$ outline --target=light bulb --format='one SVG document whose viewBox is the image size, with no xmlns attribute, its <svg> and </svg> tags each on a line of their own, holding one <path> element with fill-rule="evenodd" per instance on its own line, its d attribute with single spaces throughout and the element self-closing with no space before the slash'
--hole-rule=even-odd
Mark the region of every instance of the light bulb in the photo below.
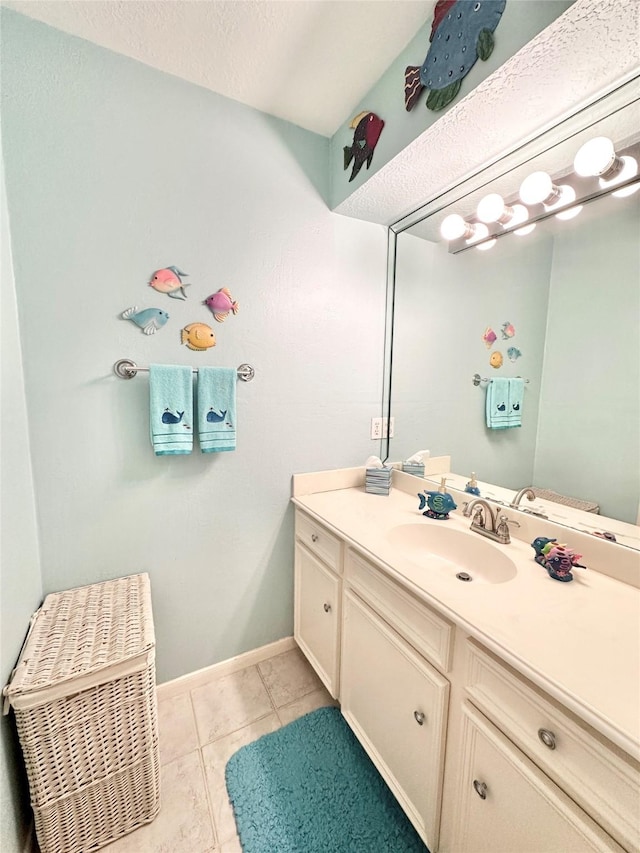
<svg viewBox="0 0 640 853">
<path fill-rule="evenodd" d="M 458 239 L 464 236 L 470 236 L 473 232 L 471 226 L 458 214 L 450 214 L 441 222 L 440 232 L 443 238 L 450 241 Z"/>
<path fill-rule="evenodd" d="M 517 229 L 512 232 L 518 236 L 524 236 L 532 232 L 536 227 L 536 223 L 534 222 Z"/>
<path fill-rule="evenodd" d="M 511 227 L 526 222 L 529 217 L 529 212 L 525 206 L 520 204 L 514 204 L 511 209 L 512 213 L 511 217 L 507 223 L 505 223 L 505 227 Z"/>
<path fill-rule="evenodd" d="M 576 193 L 572 186 L 564 184 L 557 187 L 558 195 L 557 200 L 550 203 L 545 203 L 545 207 L 549 211 L 555 210 L 557 208 L 565 207 L 573 203 L 576 199 Z"/>
<path fill-rule="evenodd" d="M 506 205 L 502 196 L 497 193 L 491 193 L 481 199 L 477 207 L 477 215 L 479 220 L 484 223 L 502 222 L 503 220 L 507 221 L 511 218 L 512 209 Z"/>
<path fill-rule="evenodd" d="M 609 177 L 605 175 L 600 177 L 599 184 L 602 189 L 606 189 L 630 179 L 636 176 L 638 172 L 638 164 L 634 157 L 628 156 L 617 158 L 618 167 L 614 174 Z"/>
<path fill-rule="evenodd" d="M 469 246 L 489 236 L 489 230 L 485 224 L 481 223 L 476 223 L 470 226 L 471 230 L 471 234 L 467 237 L 466 242 Z"/>
<path fill-rule="evenodd" d="M 554 203 L 559 198 L 559 190 L 553 183 L 550 176 L 545 171 L 539 171 L 531 174 L 523 181 L 520 187 L 519 194 L 522 201 L 526 204 L 537 204 L 542 203 L 546 205 Z"/>
<path fill-rule="evenodd" d="M 591 139 L 580 148 L 574 159 L 574 171 L 582 177 L 600 176 L 608 172 L 615 166 L 617 158 L 613 143 L 609 138 L 602 136 Z"/>
<path fill-rule="evenodd" d="M 575 205 L 554 215 L 558 220 L 569 220 L 577 216 L 583 210 L 583 205 Z"/>
<path fill-rule="evenodd" d="M 480 251 L 485 251 L 491 249 L 497 242 L 497 238 L 492 239 L 484 242 L 476 246 L 476 249 Z"/>
</svg>

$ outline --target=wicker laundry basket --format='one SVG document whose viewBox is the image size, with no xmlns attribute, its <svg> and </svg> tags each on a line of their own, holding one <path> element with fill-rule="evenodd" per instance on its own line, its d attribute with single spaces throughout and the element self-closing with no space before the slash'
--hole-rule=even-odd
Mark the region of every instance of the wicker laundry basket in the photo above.
<svg viewBox="0 0 640 853">
<path fill-rule="evenodd" d="M 155 644 L 148 574 L 140 574 L 48 595 L 32 620 L 30 630 L 9 683 L 4 689 L 6 713 L 12 705 L 26 767 L 38 842 L 42 853 L 85 853 L 96 850 L 152 820 L 159 811 L 159 762 L 155 681 Z"/>
</svg>

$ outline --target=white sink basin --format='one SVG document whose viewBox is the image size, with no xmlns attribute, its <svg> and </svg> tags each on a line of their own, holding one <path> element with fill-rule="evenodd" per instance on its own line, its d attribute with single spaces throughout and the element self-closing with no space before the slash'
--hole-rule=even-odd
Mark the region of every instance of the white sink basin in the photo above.
<svg viewBox="0 0 640 853">
<path fill-rule="evenodd" d="M 433 560 L 431 565 L 440 572 L 445 572 L 455 579 L 460 572 L 469 576 L 468 581 L 493 584 L 506 582 L 513 579 L 517 573 L 516 565 L 503 549 L 509 547 L 496 545 L 479 534 L 457 530 L 448 526 L 446 521 L 404 524 L 391 529 L 387 535 L 388 541 L 393 545 L 408 559 L 421 566 L 426 566 L 428 558 L 436 556 L 443 562 L 436 564 Z"/>
</svg>

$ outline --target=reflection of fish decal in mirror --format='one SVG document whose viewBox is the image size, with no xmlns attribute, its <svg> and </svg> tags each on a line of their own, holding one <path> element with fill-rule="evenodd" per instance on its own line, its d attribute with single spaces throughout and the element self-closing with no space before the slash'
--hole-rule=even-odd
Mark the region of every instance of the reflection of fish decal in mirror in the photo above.
<svg viewBox="0 0 640 853">
<path fill-rule="evenodd" d="M 180 423 L 184 415 L 184 411 L 182 412 L 178 412 L 175 416 L 169 409 L 165 409 L 165 410 L 162 416 L 162 423 L 167 424 L 175 424 Z"/>
<path fill-rule="evenodd" d="M 522 354 L 520 350 L 517 347 L 513 346 L 508 348 L 507 353 L 508 357 L 510 361 L 515 362 Z"/>
<path fill-rule="evenodd" d="M 206 421 L 211 423 L 218 422 L 222 422 L 225 418 L 227 413 L 227 409 L 219 414 L 215 412 L 212 407 L 206 415 Z"/>
</svg>

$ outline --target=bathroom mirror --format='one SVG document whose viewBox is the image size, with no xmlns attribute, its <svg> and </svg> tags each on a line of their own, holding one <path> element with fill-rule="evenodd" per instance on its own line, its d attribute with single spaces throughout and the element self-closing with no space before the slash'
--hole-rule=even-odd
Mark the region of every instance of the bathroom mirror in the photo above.
<svg viewBox="0 0 640 853">
<path fill-rule="evenodd" d="M 567 120 L 395 224 L 390 231 L 391 254 L 387 325 L 386 415 L 394 417 L 394 437 L 387 442 L 387 458 L 396 463 L 427 447 L 432 457 L 448 455 L 457 488 L 475 471 L 483 484 L 483 496 L 508 503 L 518 489 L 530 485 L 556 493 L 566 502 L 544 501 L 541 508 L 550 519 L 583 530 L 615 530 L 619 543 L 640 548 L 639 506 L 640 498 L 640 192 L 614 195 L 595 177 L 576 176 L 573 159 L 584 143 L 596 137 L 609 137 L 617 150 L 640 156 L 640 105 L 637 79 Z M 499 237 L 490 248 L 468 244 L 464 238 L 447 242 L 440 231 L 444 218 L 455 212 L 471 223 L 477 221 L 477 204 L 490 193 L 499 193 L 510 205 L 520 202 L 519 189 L 525 178 L 542 170 L 550 175 L 555 185 L 574 185 L 583 208 L 572 218 L 559 219 L 549 205 L 530 203 L 528 209 L 533 231 L 518 235 L 509 223 L 489 225 Z M 519 376 L 525 379 L 520 428 L 488 429 L 485 414 L 488 379 Z M 597 504 L 600 515 L 570 506 L 566 504 Z M 633 175 L 625 188 L 640 187 Z"/>
</svg>

